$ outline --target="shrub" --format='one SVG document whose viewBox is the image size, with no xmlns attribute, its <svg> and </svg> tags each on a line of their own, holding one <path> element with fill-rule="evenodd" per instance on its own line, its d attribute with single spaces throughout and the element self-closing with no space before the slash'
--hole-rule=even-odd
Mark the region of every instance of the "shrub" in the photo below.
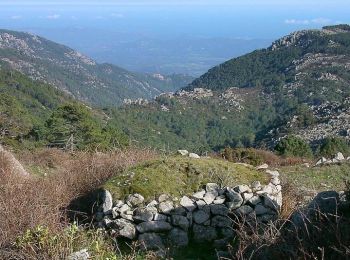
<svg viewBox="0 0 350 260">
<path fill-rule="evenodd" d="M 225 148 L 223 152 L 222 151 L 222 156 L 229 161 L 236 162 L 251 164 L 255 166 L 259 165 L 263 163 L 264 163 L 264 159 L 262 155 L 258 152 L 258 150 L 251 148 Z"/>
<path fill-rule="evenodd" d="M 308 143 L 306 142 L 302 139 L 298 137 L 294 136 L 287 136 L 287 137 L 283 139 L 276 145 L 275 150 L 279 155 L 286 156 L 305 157 L 310 158 L 308 157 L 312 157 L 312 151 Z"/>
<path fill-rule="evenodd" d="M 342 152 L 343 154 L 348 155 L 350 154 L 350 148 L 349 143 L 345 139 L 338 137 L 327 137 L 329 138 L 325 138 L 319 148 L 319 154 L 322 156 L 328 157 L 332 156 L 338 152 Z"/>
</svg>

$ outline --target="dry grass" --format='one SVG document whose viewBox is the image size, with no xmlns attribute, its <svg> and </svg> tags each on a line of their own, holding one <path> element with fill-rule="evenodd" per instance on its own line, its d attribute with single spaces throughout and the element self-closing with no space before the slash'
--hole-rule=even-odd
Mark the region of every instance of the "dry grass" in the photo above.
<svg viewBox="0 0 350 260">
<path fill-rule="evenodd" d="M 33 154 L 28 153 L 24 153 L 19 156 L 26 166 L 37 165 L 51 172 L 47 177 L 33 176 L 26 177 L 11 175 L 8 170 L 8 166 L 1 156 L 0 159 L 0 250 L 8 250 L 19 235 L 21 235 L 28 229 L 34 229 L 39 226 L 47 227 L 52 232 L 58 232 L 67 226 L 67 218 L 66 209 L 72 201 L 83 195 L 92 191 L 102 184 L 109 178 L 126 168 L 144 160 L 153 159 L 155 155 L 152 151 L 146 150 L 132 150 L 120 151 L 106 154 L 96 153 L 92 154 L 82 152 L 71 155 L 58 150 L 46 149 Z"/>
</svg>

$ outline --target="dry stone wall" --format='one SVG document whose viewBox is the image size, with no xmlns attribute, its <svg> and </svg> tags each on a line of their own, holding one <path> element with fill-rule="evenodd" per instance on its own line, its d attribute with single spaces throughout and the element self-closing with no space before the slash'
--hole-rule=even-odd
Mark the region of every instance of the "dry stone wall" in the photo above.
<svg viewBox="0 0 350 260">
<path fill-rule="evenodd" d="M 151 201 L 146 202 L 143 196 L 139 194 L 131 194 L 124 200 L 113 200 L 109 191 L 104 190 L 99 210 L 95 215 L 95 223 L 98 227 L 107 229 L 113 235 L 139 241 L 140 246 L 148 250 L 161 250 L 170 244 L 177 247 L 187 246 L 190 240 L 200 243 L 211 242 L 217 247 L 225 247 L 235 235 L 234 224 L 237 220 L 252 221 L 266 223 L 277 218 L 279 210 L 282 205 L 282 189 L 277 171 L 266 171 L 271 177 L 270 184 L 262 185 L 257 181 L 249 185 L 239 185 L 235 187 L 221 187 L 215 183 L 209 183 L 196 193 L 176 199 L 164 194 Z"/>
</svg>

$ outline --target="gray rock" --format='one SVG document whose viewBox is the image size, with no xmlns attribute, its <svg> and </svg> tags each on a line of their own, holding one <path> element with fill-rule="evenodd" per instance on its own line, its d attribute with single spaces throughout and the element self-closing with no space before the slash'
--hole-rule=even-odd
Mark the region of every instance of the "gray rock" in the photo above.
<svg viewBox="0 0 350 260">
<path fill-rule="evenodd" d="M 175 226 L 177 226 L 186 231 L 187 231 L 190 225 L 189 221 L 186 217 L 179 215 L 173 215 L 171 216 L 172 224 Z"/>
<path fill-rule="evenodd" d="M 156 221 L 167 221 L 167 217 L 168 218 L 166 215 L 158 213 L 157 212 L 154 216 L 153 220 Z"/>
<path fill-rule="evenodd" d="M 144 201 L 144 197 L 142 195 L 138 194 L 132 194 L 127 197 L 126 201 L 129 206 L 137 206 L 143 203 Z"/>
<path fill-rule="evenodd" d="M 190 197 L 192 197 L 196 199 L 203 199 L 204 196 L 206 192 L 204 191 L 206 190 L 202 190 L 200 191 L 199 191 L 195 193 Z"/>
<path fill-rule="evenodd" d="M 214 183 L 207 183 L 205 187 L 207 193 L 208 192 L 215 192 L 213 193 L 217 192 L 218 193 L 220 189 L 220 186 L 218 184 Z"/>
<path fill-rule="evenodd" d="M 253 191 L 256 191 L 261 189 L 261 183 L 259 181 L 255 181 L 251 183 L 251 187 Z"/>
<path fill-rule="evenodd" d="M 198 154 L 194 153 L 189 153 L 189 158 L 198 159 L 200 159 L 200 156 Z"/>
<path fill-rule="evenodd" d="M 154 207 L 158 205 L 158 202 L 156 200 L 152 200 L 152 201 L 148 203 L 146 207 Z"/>
<path fill-rule="evenodd" d="M 232 259 L 232 254 L 231 256 L 230 252 L 221 250 L 220 251 L 216 251 L 217 257 L 217 259 Z"/>
<path fill-rule="evenodd" d="M 275 178 L 277 177 L 273 178 L 270 180 L 270 184 L 271 183 L 274 185 L 279 185 L 281 183 L 279 179 L 280 178 Z"/>
<path fill-rule="evenodd" d="M 136 236 L 136 230 L 134 225 L 130 222 L 124 219 L 116 219 L 118 220 L 113 220 L 111 224 L 111 227 L 115 229 L 119 235 L 120 236 L 130 239 L 134 239 Z"/>
<path fill-rule="evenodd" d="M 277 202 L 274 198 L 271 198 L 271 196 L 264 196 L 263 201 L 263 205 L 266 207 L 276 211 L 279 209 L 279 206 Z"/>
<path fill-rule="evenodd" d="M 168 239 L 171 245 L 178 247 L 184 247 L 188 245 L 189 241 L 188 234 L 187 232 L 183 230 L 178 228 L 174 228 L 169 232 Z"/>
<path fill-rule="evenodd" d="M 172 228 L 170 224 L 168 222 L 162 221 L 150 221 L 148 222 L 143 222 L 137 225 L 136 227 L 137 231 L 141 233 L 154 232 L 161 232 L 168 231 Z"/>
<path fill-rule="evenodd" d="M 221 195 L 217 197 L 216 197 L 214 201 L 212 202 L 215 204 L 222 204 L 226 201 L 226 197 L 227 196 Z"/>
<path fill-rule="evenodd" d="M 169 214 L 174 208 L 173 202 L 171 201 L 163 201 L 165 202 L 161 202 L 158 207 L 159 207 L 159 209 L 160 213 Z"/>
<path fill-rule="evenodd" d="M 224 238 L 234 238 L 235 236 L 235 232 L 233 228 L 231 227 L 223 227 L 225 228 L 220 228 L 219 231 L 220 231 L 220 235 Z"/>
<path fill-rule="evenodd" d="M 113 199 L 111 193 L 107 190 L 103 190 L 102 193 L 102 206 L 101 204 L 102 212 L 105 214 L 109 214 L 111 212 L 113 205 Z"/>
<path fill-rule="evenodd" d="M 259 204 L 259 205 L 256 206 L 254 210 L 257 216 L 258 215 L 263 215 L 271 212 L 272 211 L 267 208 Z"/>
<path fill-rule="evenodd" d="M 172 215 L 181 215 L 185 216 L 187 213 L 186 209 L 184 207 L 180 206 L 175 206 L 175 208 L 169 213 Z"/>
<path fill-rule="evenodd" d="M 178 150 L 177 153 L 183 156 L 186 156 L 190 153 L 186 150 Z"/>
<path fill-rule="evenodd" d="M 255 168 L 258 170 L 264 170 L 268 169 L 269 165 L 268 167 L 268 164 L 265 163 L 265 164 L 260 165 Z"/>
<path fill-rule="evenodd" d="M 249 186 L 247 185 L 239 185 L 235 187 L 234 186 L 234 191 L 238 193 L 252 192 Z"/>
<path fill-rule="evenodd" d="M 192 212 L 188 212 L 186 216 L 186 218 L 187 218 L 189 222 L 189 223 L 190 228 L 193 224 L 193 213 Z"/>
<path fill-rule="evenodd" d="M 210 205 L 210 209 L 212 214 L 215 215 L 221 215 L 226 216 L 228 214 L 229 210 L 227 207 L 221 204 L 217 205 L 214 204 Z"/>
<path fill-rule="evenodd" d="M 138 240 L 142 249 L 145 250 L 153 250 L 164 249 L 164 245 L 162 239 L 158 234 L 154 233 L 146 233 L 144 234 L 140 234 L 138 238 Z"/>
<path fill-rule="evenodd" d="M 233 222 L 232 221 L 229 217 L 225 216 L 216 215 L 218 216 L 214 216 L 211 220 L 211 226 L 214 227 L 231 227 Z"/>
<path fill-rule="evenodd" d="M 114 207 L 113 209 L 112 207 L 112 218 L 115 219 L 119 216 L 119 211 L 118 213 L 119 208 L 118 207 Z"/>
<path fill-rule="evenodd" d="M 203 200 L 199 200 L 195 202 L 197 203 L 196 204 L 199 209 L 203 208 L 206 204 L 207 205 L 205 201 Z"/>
<path fill-rule="evenodd" d="M 218 194 L 216 191 L 215 193 L 211 192 L 206 192 L 206 193 L 203 199 L 206 203 L 206 204 L 210 205 L 209 204 L 213 203 L 213 202 L 218 195 Z"/>
<path fill-rule="evenodd" d="M 104 218 L 105 214 L 102 212 L 97 212 L 95 215 L 95 220 L 98 221 L 102 221 Z"/>
<path fill-rule="evenodd" d="M 75 252 L 69 255 L 67 259 L 70 260 L 87 260 L 91 257 L 90 256 L 88 252 L 88 249 L 82 249 L 82 250 Z"/>
<path fill-rule="evenodd" d="M 207 221 L 210 217 L 210 216 L 211 215 L 206 212 L 202 210 L 198 210 L 193 212 L 193 221 L 198 224 L 202 224 Z"/>
<path fill-rule="evenodd" d="M 234 189 L 228 188 L 227 187 L 226 196 L 228 198 L 229 202 L 225 204 L 227 205 L 229 209 L 235 209 L 241 206 L 243 202 L 243 199 L 241 195 L 233 190 Z"/>
<path fill-rule="evenodd" d="M 272 177 L 279 177 L 279 172 L 275 170 L 266 170 L 266 173 L 270 175 Z"/>
<path fill-rule="evenodd" d="M 262 202 L 261 198 L 259 197 L 261 196 L 253 196 L 252 198 L 248 200 L 249 203 L 255 206 L 256 205 Z"/>
<path fill-rule="evenodd" d="M 127 204 L 123 204 L 118 210 L 117 208 L 117 212 L 122 213 L 123 213 L 130 210 L 130 208 Z"/>
<path fill-rule="evenodd" d="M 242 196 L 242 197 L 244 201 L 245 202 L 251 199 L 254 195 L 255 194 L 251 193 L 245 192 L 247 193 L 243 193 Z"/>
<path fill-rule="evenodd" d="M 320 158 L 316 163 L 316 167 L 317 166 L 321 165 L 327 162 L 327 159 L 324 157 Z"/>
<path fill-rule="evenodd" d="M 192 210 L 196 209 L 196 205 L 194 201 L 192 201 L 189 197 L 185 196 L 183 196 L 180 201 L 180 205 L 187 209 L 189 211 L 194 211 Z"/>
<path fill-rule="evenodd" d="M 201 243 L 209 242 L 215 240 L 217 237 L 217 232 L 215 228 L 213 227 L 194 224 L 193 227 L 193 238 L 196 242 Z"/>
<path fill-rule="evenodd" d="M 339 152 L 335 155 L 334 159 L 339 160 L 337 161 L 341 161 L 345 160 L 345 159 L 344 155 L 340 152 Z"/>
<path fill-rule="evenodd" d="M 253 212 L 254 209 L 248 205 L 244 205 L 242 206 L 237 209 L 236 208 L 236 212 L 235 210 L 236 214 L 244 216 L 250 214 L 252 212 Z"/>
<path fill-rule="evenodd" d="M 155 216 L 153 215 L 157 213 L 157 209 L 152 207 L 148 207 L 144 208 L 138 208 L 134 211 L 134 215 L 133 218 L 136 222 L 143 222 L 152 221 L 154 217 Z"/>
</svg>

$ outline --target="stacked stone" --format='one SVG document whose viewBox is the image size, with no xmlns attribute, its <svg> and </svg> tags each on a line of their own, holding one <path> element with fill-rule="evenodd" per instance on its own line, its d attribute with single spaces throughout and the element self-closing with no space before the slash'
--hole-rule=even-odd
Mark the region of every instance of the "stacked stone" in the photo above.
<svg viewBox="0 0 350 260">
<path fill-rule="evenodd" d="M 184 196 L 179 200 L 163 194 L 154 200 L 147 203 L 140 194 L 129 195 L 124 201 L 118 200 L 113 202 L 111 194 L 105 190 L 103 194 L 103 201 L 98 212 L 95 216 L 97 226 L 109 229 L 114 235 L 133 240 L 138 240 L 143 248 L 149 250 L 162 250 L 167 244 L 180 247 L 188 245 L 190 238 L 199 243 L 206 242 L 213 242 L 214 247 L 221 248 L 226 247 L 235 234 L 234 225 L 234 220 L 253 221 L 266 223 L 276 218 L 282 203 L 281 188 L 278 171 L 265 171 L 272 176 L 269 185 L 262 185 L 257 181 L 249 185 L 241 185 L 234 187 L 221 187 L 215 183 L 209 183 L 201 190 L 189 196 Z"/>
</svg>

